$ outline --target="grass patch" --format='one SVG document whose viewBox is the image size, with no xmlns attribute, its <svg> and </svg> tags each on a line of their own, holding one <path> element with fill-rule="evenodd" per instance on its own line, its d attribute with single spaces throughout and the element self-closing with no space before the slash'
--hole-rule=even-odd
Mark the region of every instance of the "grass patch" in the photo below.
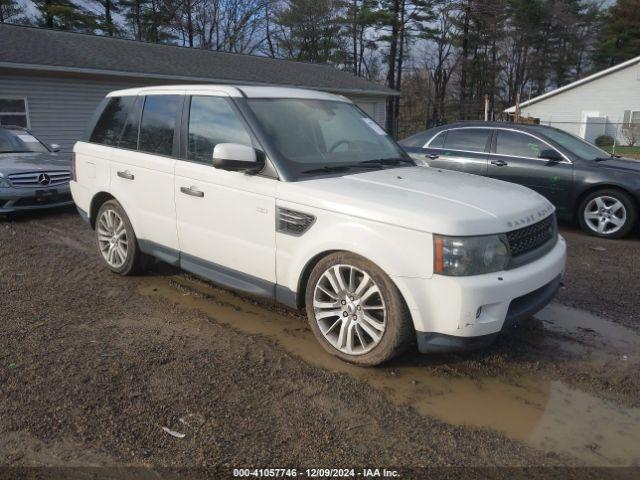
<svg viewBox="0 0 640 480">
<path fill-rule="evenodd" d="M 630 147 L 626 146 L 615 146 L 615 154 L 636 159 L 640 159 L 640 146 L 634 146 Z M 611 147 L 605 147 L 604 150 L 612 154 L 613 148 Z"/>
</svg>

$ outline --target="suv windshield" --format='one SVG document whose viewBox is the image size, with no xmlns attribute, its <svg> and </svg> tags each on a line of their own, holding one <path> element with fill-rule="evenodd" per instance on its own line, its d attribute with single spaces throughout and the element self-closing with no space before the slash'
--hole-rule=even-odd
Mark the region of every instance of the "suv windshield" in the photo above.
<svg viewBox="0 0 640 480">
<path fill-rule="evenodd" d="M 611 154 L 578 137 L 562 131 L 546 127 L 531 127 L 571 152 L 580 158 L 587 160 L 596 160 L 611 157 Z"/>
<path fill-rule="evenodd" d="M 248 104 L 261 126 L 281 155 L 297 173 L 320 173 L 324 171 L 343 171 L 350 168 L 381 168 L 385 165 L 413 165 L 412 161 L 378 124 L 352 104 L 339 101 L 279 98 L 281 99 L 249 99 Z"/>
<path fill-rule="evenodd" d="M 40 152 L 47 152 L 49 151 L 41 142 L 28 132 L 23 130 L 13 130 L 2 128 L 0 128 L 0 153 L 17 153 Z"/>
</svg>

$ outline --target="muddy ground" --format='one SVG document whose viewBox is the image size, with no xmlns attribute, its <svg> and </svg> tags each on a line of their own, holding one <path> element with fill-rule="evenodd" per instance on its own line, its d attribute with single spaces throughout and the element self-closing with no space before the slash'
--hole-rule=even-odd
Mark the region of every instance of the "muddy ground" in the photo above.
<svg viewBox="0 0 640 480">
<path fill-rule="evenodd" d="M 640 466 L 640 304 L 639 287 L 640 239 L 605 241 L 588 237 L 572 227 L 562 227 L 570 250 L 566 285 L 554 303 L 535 317 L 509 330 L 492 347 L 479 352 L 425 357 L 412 352 L 382 368 L 360 369 L 328 357 L 315 342 L 302 315 L 266 302 L 244 298 L 159 263 L 145 276 L 124 278 L 111 274 L 100 262 L 91 231 L 71 209 L 0 220 L 0 466 L 77 466 L 218 467 L 228 474 L 232 467 L 298 467 L 587 466 Z M 179 439 L 163 431 L 163 426 L 185 436 Z"/>
</svg>

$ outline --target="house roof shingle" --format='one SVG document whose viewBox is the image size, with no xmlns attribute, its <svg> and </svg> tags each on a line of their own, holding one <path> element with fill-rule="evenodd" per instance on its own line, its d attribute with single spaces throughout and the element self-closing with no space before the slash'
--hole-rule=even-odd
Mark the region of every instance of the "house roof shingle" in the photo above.
<svg viewBox="0 0 640 480">
<path fill-rule="evenodd" d="M 52 70 L 126 76 L 140 76 L 187 81 L 208 81 L 220 83 L 267 84 L 286 85 L 327 90 L 343 93 L 358 93 L 387 96 L 398 94 L 393 90 L 329 66 L 241 54 L 236 54 L 170 45 L 155 44 L 129 40 L 14 25 L 0 24 L 0 66 L 42 70 Z"/>
</svg>

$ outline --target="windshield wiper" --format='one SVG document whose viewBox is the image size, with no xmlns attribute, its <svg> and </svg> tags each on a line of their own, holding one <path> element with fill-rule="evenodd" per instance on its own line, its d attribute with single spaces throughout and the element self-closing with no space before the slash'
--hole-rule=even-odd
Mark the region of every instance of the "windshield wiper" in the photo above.
<svg viewBox="0 0 640 480">
<path fill-rule="evenodd" d="M 615 157 L 612 155 L 609 157 L 600 157 L 594 158 L 595 163 L 596 162 L 600 162 L 608 160 Z"/>
<path fill-rule="evenodd" d="M 325 165 L 325 166 L 318 168 L 307 170 L 301 172 L 302 174 L 325 173 L 336 172 L 347 171 L 352 167 L 348 165 L 341 165 L 329 166 Z"/>
<path fill-rule="evenodd" d="M 5 150 L 0 150 L 0 154 L 9 153 L 29 153 L 29 151 L 25 151 L 11 150 L 3 151 Z"/>
<path fill-rule="evenodd" d="M 402 163 L 406 163 L 411 165 L 415 165 L 414 161 L 406 158 L 400 157 L 393 157 L 389 158 L 385 158 L 375 159 L 365 161 L 358 163 L 361 165 L 373 164 L 382 165 L 397 165 Z"/>
<path fill-rule="evenodd" d="M 361 162 L 354 164 L 330 165 L 326 165 L 322 167 L 312 169 L 303 171 L 300 173 L 305 174 L 322 173 L 341 172 L 346 171 L 354 168 L 357 169 L 369 169 L 376 168 L 378 164 L 373 164 L 365 162 Z"/>
</svg>

